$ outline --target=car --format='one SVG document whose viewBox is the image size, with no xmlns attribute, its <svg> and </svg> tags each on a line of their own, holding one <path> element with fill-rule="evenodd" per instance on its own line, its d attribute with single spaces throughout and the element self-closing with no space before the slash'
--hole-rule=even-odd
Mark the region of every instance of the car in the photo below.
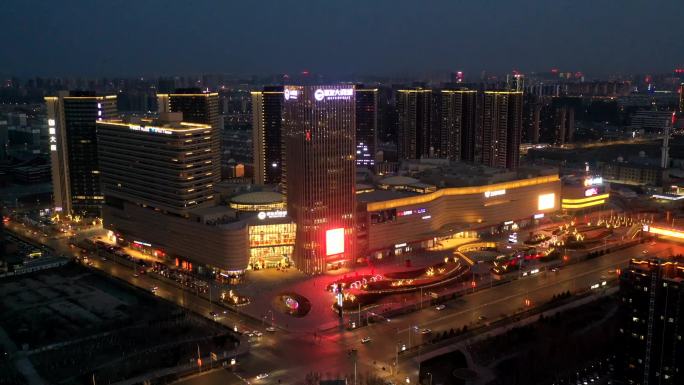
<svg viewBox="0 0 684 385">
<path fill-rule="evenodd" d="M 559 268 L 555 268 L 551 269 L 551 271 L 555 273 L 559 272 Z"/>
<path fill-rule="evenodd" d="M 420 333 L 424 335 L 429 334 L 431 333 L 431 329 L 427 328 L 425 328 L 421 330 Z"/>
<path fill-rule="evenodd" d="M 263 333 L 259 331 L 254 331 L 253 334 L 257 337 L 262 337 L 263 335 Z"/>
<path fill-rule="evenodd" d="M 262 373 L 260 374 L 255 377 L 257 379 L 255 380 L 260 380 L 268 377 L 270 375 L 267 373 Z"/>
<path fill-rule="evenodd" d="M 158 288 L 159 287 L 155 286 L 150 289 L 152 293 L 156 293 L 158 289 Z"/>
<path fill-rule="evenodd" d="M 272 326 L 269 327 L 268 328 L 267 326 L 266 331 L 271 332 L 275 332 L 276 330 L 276 328 Z"/>
<path fill-rule="evenodd" d="M 210 310 L 209 315 L 215 318 L 218 317 L 218 313 L 214 312 L 215 311 L 211 311 Z"/>
<path fill-rule="evenodd" d="M 133 276 L 134 278 L 138 278 L 139 276 L 139 274 L 138 273 L 134 273 Z"/>
<path fill-rule="evenodd" d="M 483 315 L 480 315 L 478 318 L 479 321 L 483 321 L 487 319 L 487 317 Z"/>
<path fill-rule="evenodd" d="M 642 254 L 646 254 L 649 252 L 647 250 L 643 250 L 642 253 Z"/>
<path fill-rule="evenodd" d="M 372 341 L 371 337 L 367 336 L 363 338 L 362 338 L 361 342 L 364 343 L 364 344 Z"/>
<path fill-rule="evenodd" d="M 246 335 L 250 338 L 254 337 L 254 334 L 251 332 L 247 332 Z"/>
<path fill-rule="evenodd" d="M 107 261 L 107 258 L 103 256 L 101 259 L 103 261 Z"/>
<path fill-rule="evenodd" d="M 446 305 L 442 304 L 437 306 L 436 307 L 435 309 L 439 311 L 444 310 L 446 307 Z"/>
</svg>

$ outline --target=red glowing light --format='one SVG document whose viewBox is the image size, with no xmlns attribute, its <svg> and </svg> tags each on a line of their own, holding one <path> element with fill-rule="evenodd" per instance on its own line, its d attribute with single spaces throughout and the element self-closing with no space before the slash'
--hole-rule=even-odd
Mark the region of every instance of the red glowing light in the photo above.
<svg viewBox="0 0 684 385">
<path fill-rule="evenodd" d="M 344 238 L 344 228 L 337 228 L 335 229 L 331 229 L 326 231 L 326 255 L 329 256 L 344 253 L 345 249 Z"/>
<path fill-rule="evenodd" d="M 476 281 L 471 281 L 471 287 L 475 288 L 476 286 Z"/>
<path fill-rule="evenodd" d="M 306 141 L 311 141 L 311 133 L 308 129 L 305 134 L 306 134 Z"/>
</svg>

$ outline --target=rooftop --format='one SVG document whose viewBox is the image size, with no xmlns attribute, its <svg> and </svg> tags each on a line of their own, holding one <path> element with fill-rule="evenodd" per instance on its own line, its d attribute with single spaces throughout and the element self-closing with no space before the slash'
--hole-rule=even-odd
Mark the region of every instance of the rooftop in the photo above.
<svg viewBox="0 0 684 385">
<path fill-rule="evenodd" d="M 379 202 L 396 199 L 419 195 L 418 193 L 414 193 L 405 191 L 385 190 L 375 190 L 373 191 L 360 193 L 356 195 L 357 201 L 362 202 Z"/>
<path fill-rule="evenodd" d="M 378 182 L 382 184 L 393 186 L 408 185 L 417 183 L 421 182 L 417 179 L 405 176 L 392 176 L 383 179 Z"/>
<path fill-rule="evenodd" d="M 180 120 L 182 116 L 168 116 L 167 119 L 152 119 L 132 117 L 124 120 L 120 119 L 112 119 L 97 121 L 98 124 L 105 124 L 109 126 L 118 126 L 122 128 L 127 128 L 131 130 L 155 133 L 170 134 L 177 132 L 185 132 L 211 129 L 210 125 L 196 123 L 184 122 Z"/>
<path fill-rule="evenodd" d="M 264 204 L 277 203 L 284 202 L 285 198 L 283 194 L 275 192 L 269 191 L 262 191 L 260 192 L 252 192 L 239 195 L 231 198 L 231 203 L 246 204 Z"/>
</svg>

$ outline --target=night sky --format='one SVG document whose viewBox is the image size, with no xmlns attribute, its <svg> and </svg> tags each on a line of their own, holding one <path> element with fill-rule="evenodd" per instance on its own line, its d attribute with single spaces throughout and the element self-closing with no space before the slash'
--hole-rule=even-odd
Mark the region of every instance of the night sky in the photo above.
<svg viewBox="0 0 684 385">
<path fill-rule="evenodd" d="M 470 0 L 466 1 L 368 0 L 363 1 L 319 0 L 212 0 L 66 0 L 62 1 L 2 0 L 0 4 L 0 30 L 3 38 L 0 50 L 0 75 L 53 76 L 59 75 L 112 76 L 186 74 L 205 72 L 249 74 L 279 73 L 306 70 L 334 75 L 361 74 L 396 75 L 419 75 L 439 71 L 462 69 L 467 72 L 544 71 L 554 67 L 598 76 L 618 72 L 668 72 L 677 66 L 684 66 L 684 2 L 680 0 Z"/>
</svg>

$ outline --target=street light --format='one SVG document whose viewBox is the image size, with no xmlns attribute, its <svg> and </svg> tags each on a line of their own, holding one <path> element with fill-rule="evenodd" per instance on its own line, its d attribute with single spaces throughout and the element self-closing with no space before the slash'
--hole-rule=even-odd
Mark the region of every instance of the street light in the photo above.
<svg viewBox="0 0 684 385">
<path fill-rule="evenodd" d="M 429 377 L 429 385 L 432 385 L 432 374 L 428 372 L 427 374 Z"/>
</svg>

